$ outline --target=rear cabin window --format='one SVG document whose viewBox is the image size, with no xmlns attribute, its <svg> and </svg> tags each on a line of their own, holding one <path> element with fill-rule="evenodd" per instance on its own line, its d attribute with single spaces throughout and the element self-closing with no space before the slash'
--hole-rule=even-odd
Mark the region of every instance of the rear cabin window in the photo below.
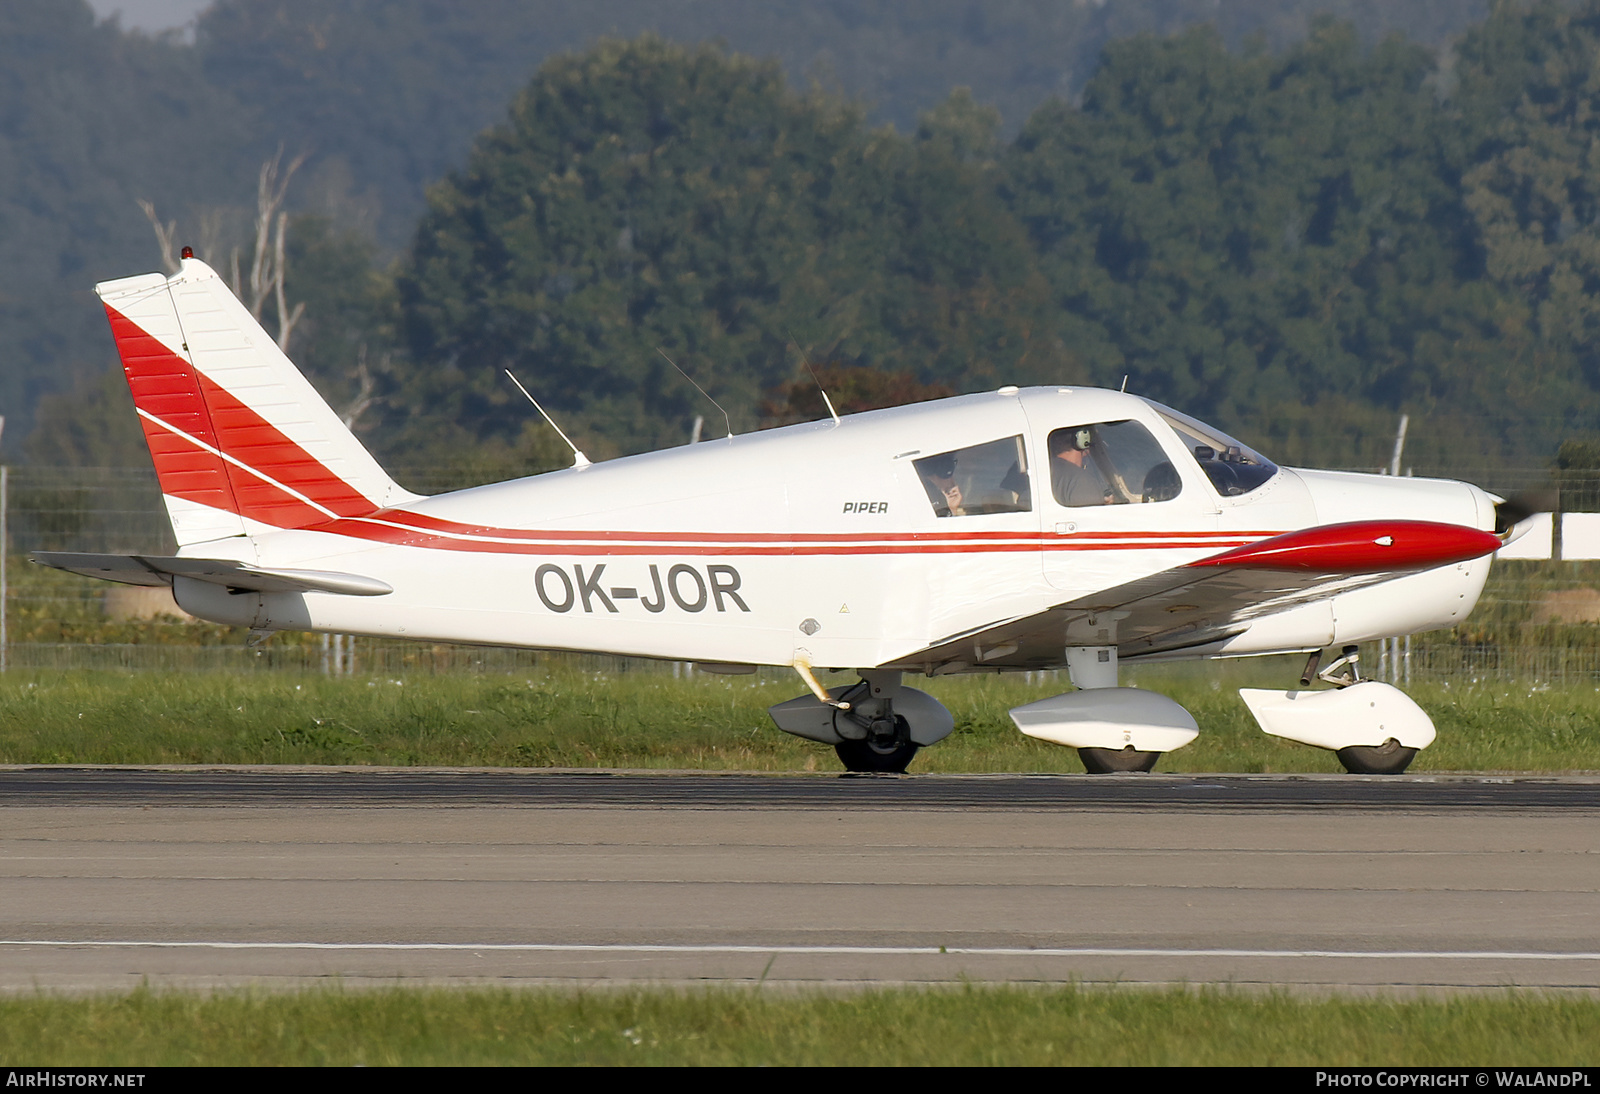
<svg viewBox="0 0 1600 1094">
<path fill-rule="evenodd" d="M 1161 446 L 1144 425 L 1132 420 L 1089 424 L 1053 430 L 1048 439 L 1052 493 L 1058 504 L 1070 507 L 1161 502 L 1177 497 L 1182 488 L 1181 479 Z"/>
<path fill-rule="evenodd" d="M 951 517 L 1031 511 L 1032 506 L 1024 438 L 1020 435 L 921 458 L 914 461 L 914 466 L 937 517 Z"/>
</svg>

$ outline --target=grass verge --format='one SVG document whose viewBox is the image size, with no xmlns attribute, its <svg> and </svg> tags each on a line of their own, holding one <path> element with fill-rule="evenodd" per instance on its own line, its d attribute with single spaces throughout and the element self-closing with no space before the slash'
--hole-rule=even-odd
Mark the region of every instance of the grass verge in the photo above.
<svg viewBox="0 0 1600 1094">
<path fill-rule="evenodd" d="M 673 678 L 657 671 L 596 674 L 558 666 L 525 675 L 419 676 L 407 679 L 326 677 L 306 674 L 7 673 L 0 681 L 0 762 L 156 764 L 226 763 L 653 768 L 778 771 L 835 770 L 831 748 L 790 737 L 773 728 L 764 708 L 799 693 L 796 682 L 780 675 Z M 1491 681 L 1467 685 L 1430 684 L 1409 689 L 1435 719 L 1440 739 L 1417 759 L 1413 771 L 1600 771 L 1600 688 L 1545 688 Z M 1333 754 L 1267 737 L 1257 728 L 1236 693 L 1237 686 L 1283 684 L 1289 668 L 1252 662 L 1218 668 L 1142 667 L 1124 680 L 1171 695 L 1195 714 L 1203 732 L 1195 743 L 1162 759 L 1160 771 L 1333 772 L 1341 770 Z M 919 754 L 913 772 L 1061 772 L 1082 770 L 1074 751 L 1025 738 L 1009 722 L 1008 708 L 1068 689 L 1064 679 L 1035 682 L 1014 675 L 908 681 L 933 693 L 954 712 L 957 729 L 950 739 Z"/>
<path fill-rule="evenodd" d="M 1600 1000 L 1513 993 L 1414 1000 L 1333 998 L 1320 1000 L 1236 992 L 1223 988 L 1151 990 L 969 986 L 792 995 L 740 990 L 633 990 L 385 989 L 358 993 L 329 988 L 282 994 L 155 992 L 77 998 L 44 996 L 0 1000 L 0 1056 L 18 1066 L 307 1065 L 962 1065 L 1593 1066 L 1600 1062 Z"/>
</svg>

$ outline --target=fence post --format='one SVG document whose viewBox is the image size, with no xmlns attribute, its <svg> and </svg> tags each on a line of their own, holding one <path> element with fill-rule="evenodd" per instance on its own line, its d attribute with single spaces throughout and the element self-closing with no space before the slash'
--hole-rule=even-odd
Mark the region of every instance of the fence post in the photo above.
<svg viewBox="0 0 1600 1094">
<path fill-rule="evenodd" d="M 1552 536 L 1551 559 L 1557 562 L 1563 561 L 1564 541 L 1563 533 L 1564 515 L 1562 484 L 1558 482 L 1555 494 L 1556 502 L 1552 516 Z"/>
</svg>

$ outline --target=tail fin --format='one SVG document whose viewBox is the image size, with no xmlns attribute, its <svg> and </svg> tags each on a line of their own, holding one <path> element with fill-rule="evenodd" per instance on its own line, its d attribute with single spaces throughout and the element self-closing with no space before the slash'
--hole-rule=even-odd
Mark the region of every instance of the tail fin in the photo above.
<svg viewBox="0 0 1600 1094">
<path fill-rule="evenodd" d="M 150 274 L 98 284 L 151 453 L 178 544 L 185 545 L 273 528 L 308 527 L 342 517 L 358 516 L 418 498 L 395 484 L 208 265 L 187 258 L 176 276 Z"/>
</svg>

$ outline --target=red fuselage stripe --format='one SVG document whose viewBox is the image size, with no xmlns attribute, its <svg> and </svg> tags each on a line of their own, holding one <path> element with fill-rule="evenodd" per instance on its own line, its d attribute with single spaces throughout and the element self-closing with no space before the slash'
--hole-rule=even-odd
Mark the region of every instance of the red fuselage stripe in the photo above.
<svg viewBox="0 0 1600 1094">
<path fill-rule="evenodd" d="M 407 510 L 384 509 L 370 515 L 369 519 L 390 522 L 447 534 L 508 539 L 535 539 L 543 541 L 606 539 L 615 537 L 638 541 L 715 542 L 727 541 L 800 543 L 805 542 L 843 543 L 847 542 L 926 541 L 931 539 L 988 540 L 1013 540 L 1025 538 L 1043 541 L 1088 537 L 1099 539 L 1140 539 L 1155 536 L 1165 539 L 1249 539 L 1277 535 L 1277 531 L 1086 531 L 1082 533 L 1054 533 L 1031 530 L 1016 531 L 807 533 L 793 532 L 761 533 L 544 530 L 508 529 L 457 522 Z"/>
<path fill-rule="evenodd" d="M 1254 541 L 1240 536 L 1218 536 L 1212 532 L 1204 543 L 1163 533 L 1147 533 L 1141 540 L 1123 539 L 1111 542 L 1071 541 L 1015 535 L 1002 539 L 968 540 L 952 536 L 943 538 L 881 537 L 877 543 L 852 540 L 825 542 L 820 536 L 807 538 L 754 535 L 721 534 L 714 540 L 691 541 L 687 537 L 664 534 L 586 533 L 588 541 L 512 542 L 462 538 L 406 529 L 359 519 L 326 522 L 303 530 L 422 549 L 525 555 L 578 556 L 678 555 L 695 557 L 963 553 L 1003 553 L 1048 551 L 1162 550 L 1203 548 L 1226 549 L 1245 545 Z"/>
</svg>

